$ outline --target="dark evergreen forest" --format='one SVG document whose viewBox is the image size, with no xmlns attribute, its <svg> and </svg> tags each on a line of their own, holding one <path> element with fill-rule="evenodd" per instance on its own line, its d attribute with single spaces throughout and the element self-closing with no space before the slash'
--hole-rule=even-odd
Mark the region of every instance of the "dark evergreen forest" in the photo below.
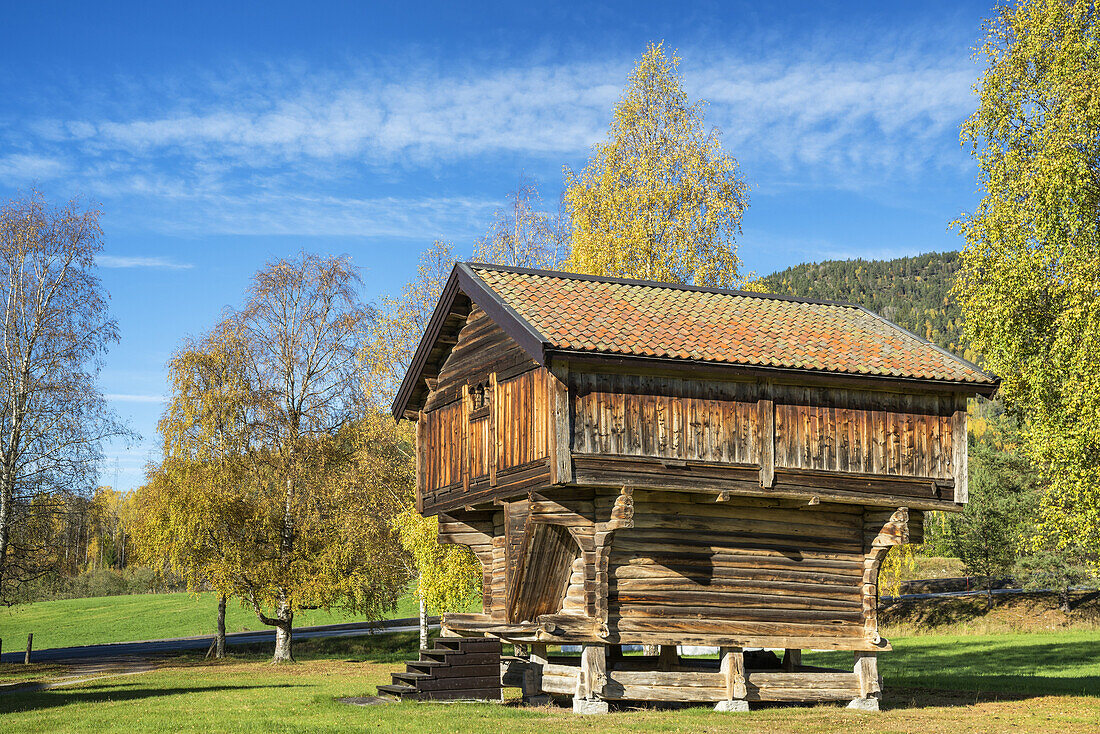
<svg viewBox="0 0 1100 734">
<path fill-rule="evenodd" d="M 773 293 L 858 303 L 946 349 L 972 360 L 976 355 L 971 352 L 962 336 L 959 311 L 951 293 L 952 284 L 960 263 L 959 252 L 927 253 L 890 260 L 854 260 L 805 263 L 772 274 L 761 279 L 768 289 Z"/>
</svg>

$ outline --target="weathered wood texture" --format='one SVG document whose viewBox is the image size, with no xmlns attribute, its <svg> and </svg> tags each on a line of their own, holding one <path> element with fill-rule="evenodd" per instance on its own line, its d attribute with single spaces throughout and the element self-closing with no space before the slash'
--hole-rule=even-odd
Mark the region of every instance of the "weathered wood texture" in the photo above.
<svg viewBox="0 0 1100 734">
<path fill-rule="evenodd" d="M 431 412 L 443 406 L 459 402 L 463 385 L 483 383 L 488 380 L 489 374 L 495 372 L 502 381 L 535 368 L 538 364 L 474 303 L 458 335 L 457 340 L 440 369 L 435 384 L 425 403 L 425 411 Z"/>
<path fill-rule="evenodd" d="M 731 641 L 748 635 L 847 638 L 862 638 L 865 632 L 862 599 L 864 575 L 864 509 L 855 506 L 826 503 L 793 507 L 775 500 L 735 498 L 715 503 L 714 496 L 635 490 L 633 528 L 616 534 L 611 547 L 609 605 L 613 612 L 610 623 L 624 642 L 655 634 L 728 635 Z"/>
<path fill-rule="evenodd" d="M 451 521 L 441 526 L 441 537 L 474 543 L 490 574 L 484 576 L 485 615 L 447 615 L 446 625 L 463 634 L 492 633 L 517 642 L 593 642 L 611 644 L 715 644 L 728 646 L 876 650 L 888 647 L 878 634 L 876 613 L 878 568 L 891 546 L 921 538 L 922 513 L 902 507 L 888 511 L 838 503 L 718 496 L 713 494 L 624 489 L 618 493 L 587 488 L 550 488 L 492 514 L 493 537 L 490 541 Z M 519 566 L 510 574 L 508 557 L 515 554 L 514 527 L 508 520 L 513 505 L 526 507 Z"/>
<path fill-rule="evenodd" d="M 517 572 L 509 579 L 509 596 L 508 601 L 509 619 L 514 622 L 533 621 L 543 615 L 552 614 L 562 611 L 572 576 L 574 560 L 578 557 L 579 549 L 567 529 L 561 526 L 542 523 L 531 523 L 526 531 Z"/>
<path fill-rule="evenodd" d="M 553 382 L 542 368 L 474 304 L 456 339 L 456 343 L 431 384 L 431 390 L 418 422 L 418 499 L 423 512 L 431 513 L 493 499 L 521 495 L 533 486 L 545 485 L 550 470 L 551 420 L 555 398 Z"/>
<path fill-rule="evenodd" d="M 766 434 L 768 401 L 774 403 L 774 466 L 780 468 L 953 479 L 955 462 L 953 438 L 956 404 L 954 395 L 920 395 L 831 388 L 768 385 L 761 382 L 713 382 L 678 378 L 594 373 L 574 371 L 569 374 L 573 398 L 573 451 L 582 454 L 604 454 L 761 465 L 771 449 L 772 436 Z"/>
<path fill-rule="evenodd" d="M 501 681 L 506 686 L 524 687 L 532 679 L 538 680 L 543 692 L 561 695 L 576 695 L 580 689 L 602 699 L 619 700 L 714 702 L 736 698 L 752 701 L 847 701 L 862 695 L 861 683 L 870 677 L 856 672 L 816 670 L 802 667 L 795 671 L 751 670 L 736 665 L 737 648 L 726 650 L 720 670 L 683 669 L 667 671 L 631 669 L 627 660 L 608 661 L 600 679 L 594 675 L 590 685 L 584 659 L 569 663 L 567 658 L 503 658 L 501 665 Z M 878 695 L 873 685 L 867 687 L 868 695 Z M 598 670 L 598 662 L 587 669 Z"/>
</svg>

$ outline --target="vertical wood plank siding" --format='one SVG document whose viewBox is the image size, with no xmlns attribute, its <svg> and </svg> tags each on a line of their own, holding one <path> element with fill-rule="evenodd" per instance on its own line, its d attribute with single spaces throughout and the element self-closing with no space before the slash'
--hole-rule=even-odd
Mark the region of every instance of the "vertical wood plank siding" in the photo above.
<svg viewBox="0 0 1100 734">
<path fill-rule="evenodd" d="M 952 397 L 791 386 L 769 386 L 762 383 L 711 382 L 688 379 L 573 372 L 569 375 L 572 391 L 573 452 L 580 454 L 599 454 L 755 465 L 774 464 L 775 469 L 797 469 L 949 479 L 955 478 L 955 408 Z M 767 433 L 774 419 L 774 436 Z"/>
<path fill-rule="evenodd" d="M 495 471 L 503 472 L 546 460 L 549 456 L 549 428 L 551 403 L 548 394 L 548 382 L 542 369 L 526 372 L 507 380 L 498 381 L 489 410 L 496 410 L 494 422 L 487 413 L 468 421 L 463 401 L 443 406 L 424 414 L 423 438 L 425 442 L 423 490 L 438 502 L 442 493 L 462 491 L 465 486 L 463 479 L 464 468 L 468 467 L 470 482 L 488 481 L 492 460 L 491 451 L 497 451 Z M 496 435 L 491 435 L 495 423 Z"/>
</svg>

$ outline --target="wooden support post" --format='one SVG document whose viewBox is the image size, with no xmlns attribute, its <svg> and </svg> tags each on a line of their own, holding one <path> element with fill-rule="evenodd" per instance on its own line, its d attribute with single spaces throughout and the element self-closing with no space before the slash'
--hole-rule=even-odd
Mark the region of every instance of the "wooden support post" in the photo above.
<svg viewBox="0 0 1100 734">
<path fill-rule="evenodd" d="M 967 429 L 968 418 L 967 411 L 967 398 L 963 396 L 958 396 L 952 420 L 952 437 L 953 451 L 952 459 L 954 467 L 954 502 L 961 504 L 968 503 L 968 452 Z"/>
<path fill-rule="evenodd" d="M 607 681 L 607 670 L 606 649 L 605 645 L 584 645 L 581 651 L 581 667 L 576 691 L 573 702 L 573 713 L 588 714 L 608 713 L 608 704 L 599 698 Z"/>
<path fill-rule="evenodd" d="M 529 663 L 524 673 L 522 691 L 523 703 L 530 705 L 545 705 L 551 702 L 550 696 L 543 692 L 542 677 L 544 668 L 548 663 L 548 659 L 545 645 L 532 645 L 530 648 Z"/>
<path fill-rule="evenodd" d="M 472 408 L 472 397 L 468 384 L 463 384 L 461 393 L 462 405 L 461 440 L 461 444 L 459 448 L 461 465 L 460 466 L 461 478 L 464 492 L 468 492 L 470 488 L 470 479 L 472 458 L 471 453 L 470 423 L 469 418 Z"/>
<path fill-rule="evenodd" d="M 789 672 L 796 672 L 798 667 L 801 665 L 801 649 L 793 649 L 787 648 L 785 652 L 783 660 L 783 670 Z"/>
<path fill-rule="evenodd" d="M 860 708 L 872 708 L 877 709 L 877 700 L 881 695 L 881 682 L 879 678 L 877 666 L 877 656 L 876 652 L 856 651 L 854 655 L 854 672 L 858 677 L 860 688 L 860 697 L 864 700 L 875 699 L 875 704 L 871 706 L 856 706 Z"/>
<path fill-rule="evenodd" d="M 568 364 L 555 362 L 547 372 L 547 383 L 549 402 L 549 420 L 551 484 L 567 484 L 572 482 L 572 461 L 570 413 L 568 379 Z"/>
<path fill-rule="evenodd" d="M 745 699 L 747 693 L 743 649 L 739 647 L 722 647 L 720 669 L 725 678 L 727 700 Z"/>
<path fill-rule="evenodd" d="M 500 407 L 504 403 L 498 391 L 497 372 L 491 372 L 488 378 L 490 396 L 489 419 L 489 442 L 488 453 L 490 480 L 490 486 L 497 487 L 497 470 L 503 450 L 503 439 L 497 435 L 501 430 Z"/>
<path fill-rule="evenodd" d="M 26 650 L 25 653 L 24 664 L 30 664 L 31 660 L 31 656 L 33 637 L 33 633 L 28 633 Z"/>
<path fill-rule="evenodd" d="M 675 670 L 679 662 L 678 650 L 676 645 L 660 645 L 659 660 L 658 659 L 659 670 L 664 671 L 670 671 Z"/>
<path fill-rule="evenodd" d="M 761 400 L 757 402 L 760 415 L 761 444 L 760 463 L 760 487 L 769 488 L 774 485 L 775 451 L 775 412 L 773 400 Z"/>
</svg>

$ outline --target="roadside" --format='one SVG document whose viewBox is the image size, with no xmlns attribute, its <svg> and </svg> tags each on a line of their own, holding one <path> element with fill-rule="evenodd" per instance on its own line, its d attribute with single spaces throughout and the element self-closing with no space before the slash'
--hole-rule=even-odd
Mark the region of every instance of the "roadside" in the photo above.
<svg viewBox="0 0 1100 734">
<path fill-rule="evenodd" d="M 147 672 L 159 668 L 158 658 L 185 653 L 203 652 L 210 647 L 212 636 L 199 636 L 37 650 L 32 652 L 32 665 L 23 666 L 24 651 L 4 653 L 0 660 L 0 695 L 58 688 L 106 678 Z M 304 627 L 294 630 L 295 641 L 316 640 L 416 632 L 420 629 L 417 617 L 375 622 L 362 622 Z M 246 649 L 273 644 L 275 632 L 266 630 L 227 634 L 226 646 Z M 430 617 L 429 621 L 431 629 L 438 629 L 438 617 Z"/>
</svg>

